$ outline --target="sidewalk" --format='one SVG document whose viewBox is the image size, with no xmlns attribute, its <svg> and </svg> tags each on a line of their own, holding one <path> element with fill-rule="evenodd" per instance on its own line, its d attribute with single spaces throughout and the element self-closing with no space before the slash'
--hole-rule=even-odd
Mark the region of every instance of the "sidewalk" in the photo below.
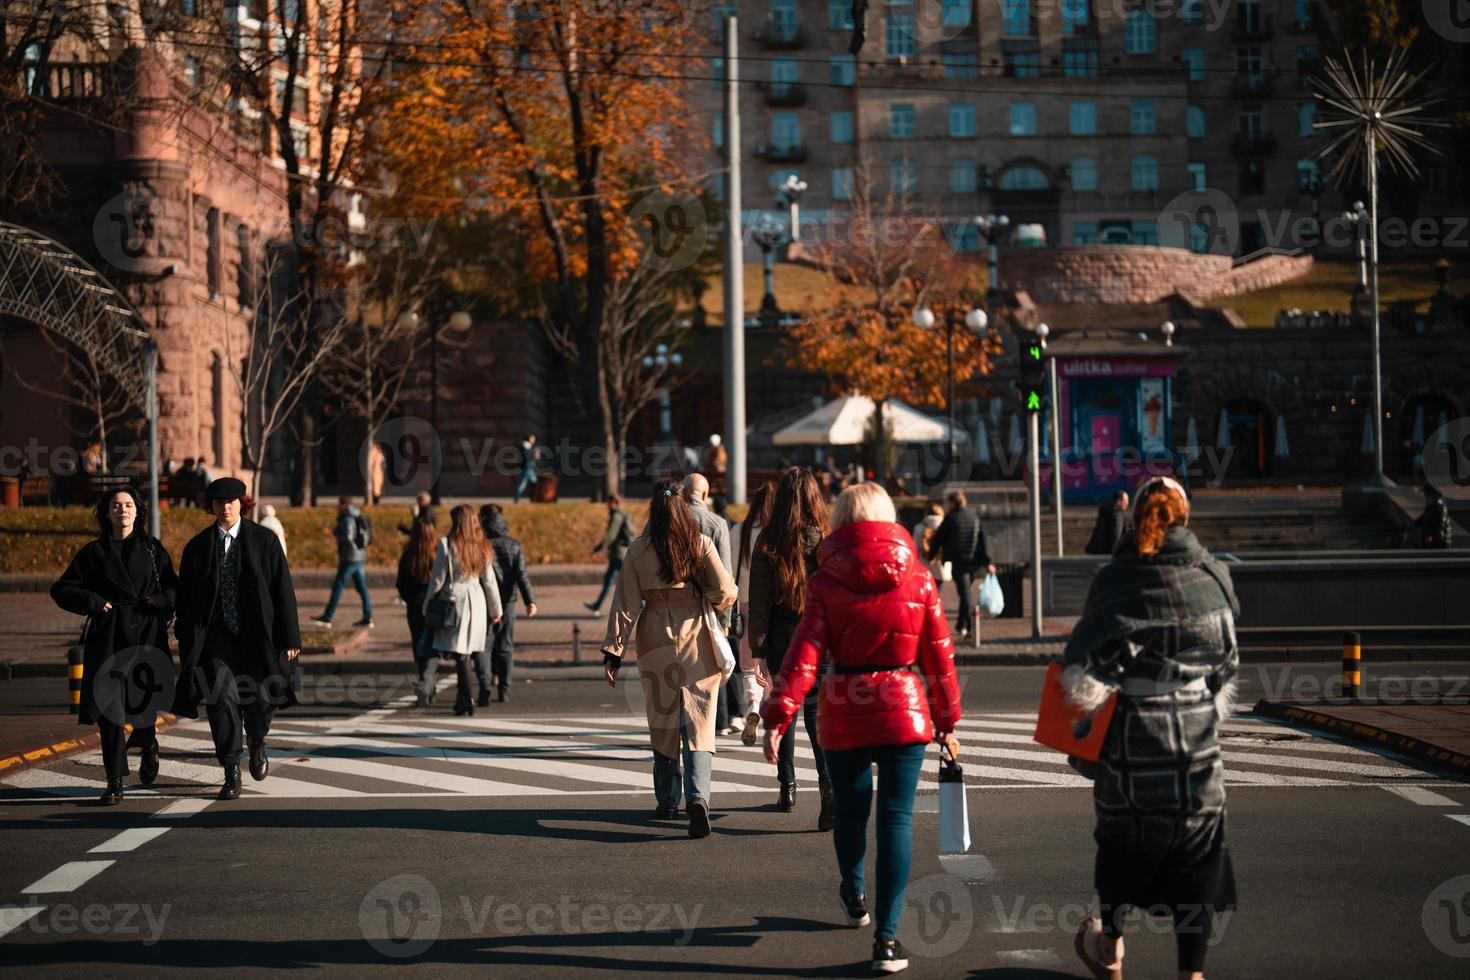
<svg viewBox="0 0 1470 980">
<path fill-rule="evenodd" d="M 63 756 L 99 747 L 100 735 L 96 726 L 80 726 L 75 715 L 57 712 L 52 704 L 23 706 L 18 710 L 8 711 L 4 716 L 4 725 L 0 732 L 0 777 L 37 765 L 45 765 Z M 161 730 L 178 720 L 173 714 L 162 713 L 157 716 L 156 727 Z"/>
<path fill-rule="evenodd" d="M 1301 727 L 1309 728 L 1405 755 L 1424 763 L 1470 777 L 1470 698 L 1407 699 L 1328 699 L 1308 701 L 1275 701 L 1264 699 L 1255 704 L 1255 712 Z"/>
</svg>

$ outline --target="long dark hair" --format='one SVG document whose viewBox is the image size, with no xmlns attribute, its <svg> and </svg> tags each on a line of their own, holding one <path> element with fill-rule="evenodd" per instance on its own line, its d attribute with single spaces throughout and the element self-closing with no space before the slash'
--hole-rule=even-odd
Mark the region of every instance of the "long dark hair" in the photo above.
<svg viewBox="0 0 1470 980">
<path fill-rule="evenodd" d="M 473 507 L 467 504 L 460 504 L 451 509 L 451 529 L 447 537 L 454 551 L 458 566 L 457 570 L 459 577 L 471 579 L 479 578 L 488 564 L 490 548 Z"/>
<path fill-rule="evenodd" d="M 823 538 L 830 532 L 827 505 L 818 482 L 810 471 L 801 467 L 790 467 L 782 473 L 776 492 L 768 524 L 762 529 L 758 552 L 767 558 L 773 566 L 778 601 L 794 612 L 803 611 L 807 572 L 808 529 L 815 528 Z"/>
<path fill-rule="evenodd" d="M 417 581 L 426 582 L 430 579 L 436 550 L 437 533 L 434 521 L 421 515 L 414 522 L 410 538 L 405 547 L 409 555 L 409 569 Z"/>
<path fill-rule="evenodd" d="M 664 478 L 656 484 L 651 500 L 648 523 L 644 533 L 659 560 L 659 575 L 666 582 L 672 584 L 694 580 L 696 576 L 698 558 L 700 554 L 700 531 L 691 512 L 687 492 L 680 482 Z"/>
<path fill-rule="evenodd" d="M 763 483 L 752 493 L 746 518 L 741 527 L 741 535 L 738 543 L 740 560 L 747 566 L 750 560 L 755 530 L 763 527 L 769 522 L 775 493 L 775 483 L 768 481 Z"/>
<path fill-rule="evenodd" d="M 94 508 L 94 513 L 99 531 L 99 537 L 111 538 L 113 529 L 109 514 L 111 504 L 114 498 L 120 494 L 130 495 L 135 505 L 136 513 L 133 533 L 138 533 L 141 529 L 146 536 L 148 524 L 148 511 L 138 490 L 130 484 L 107 489 L 101 496 Z"/>
</svg>

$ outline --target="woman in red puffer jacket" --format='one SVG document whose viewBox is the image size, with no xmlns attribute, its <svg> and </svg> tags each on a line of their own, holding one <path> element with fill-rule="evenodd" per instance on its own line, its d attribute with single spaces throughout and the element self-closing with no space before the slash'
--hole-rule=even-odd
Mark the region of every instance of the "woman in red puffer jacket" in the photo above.
<svg viewBox="0 0 1470 980">
<path fill-rule="evenodd" d="M 873 794 L 872 766 L 878 766 L 876 925 L 872 964 L 875 972 L 898 972 L 908 965 L 896 936 L 910 868 L 913 803 L 927 743 L 938 739 L 957 751 L 952 733 L 961 713 L 951 637 L 935 582 L 916 554 L 911 537 L 895 523 L 895 506 L 879 484 L 865 483 L 846 489 L 838 498 L 832 518 L 833 532 L 818 549 L 819 570 L 808 581 L 804 612 L 761 713 L 767 725 L 765 752 L 774 763 L 783 737 L 814 683 L 822 651 L 829 651 L 831 667 L 818 697 L 818 739 L 826 757 L 835 800 L 834 844 L 841 874 L 840 894 L 849 926 L 869 923 L 864 894 L 866 827 Z"/>
</svg>

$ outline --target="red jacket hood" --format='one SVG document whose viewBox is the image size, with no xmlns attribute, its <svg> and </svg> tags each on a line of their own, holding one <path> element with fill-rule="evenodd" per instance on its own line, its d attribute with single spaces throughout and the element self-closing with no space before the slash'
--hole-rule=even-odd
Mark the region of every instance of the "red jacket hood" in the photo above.
<svg viewBox="0 0 1470 980">
<path fill-rule="evenodd" d="M 917 561 L 912 540 L 908 534 L 894 522 L 866 521 L 846 525 L 827 537 L 818 550 L 820 568 L 854 592 L 872 593 L 892 590 L 910 574 Z"/>
</svg>

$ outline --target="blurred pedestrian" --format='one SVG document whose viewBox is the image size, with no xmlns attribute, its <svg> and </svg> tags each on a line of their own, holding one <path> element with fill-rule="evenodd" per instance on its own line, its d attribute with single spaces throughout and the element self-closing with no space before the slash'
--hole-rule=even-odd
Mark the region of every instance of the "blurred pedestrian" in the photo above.
<svg viewBox="0 0 1470 980">
<path fill-rule="evenodd" d="M 285 529 L 277 514 L 276 508 L 272 505 L 267 504 L 262 506 L 261 513 L 260 525 L 276 535 L 281 545 L 283 555 L 289 557 L 288 553 Z"/>
<path fill-rule="evenodd" d="M 841 879 L 839 892 L 848 926 L 861 927 L 871 922 L 865 895 L 866 830 L 874 794 L 873 766 L 877 767 L 875 930 L 871 965 L 878 973 L 905 970 L 908 957 L 896 937 L 911 865 L 913 806 L 927 742 L 937 739 L 956 757 L 959 748 L 952 734 L 961 714 L 951 638 L 935 581 L 920 562 L 908 534 L 895 523 L 895 506 L 880 484 L 868 482 L 844 490 L 832 511 L 832 532 L 818 549 L 819 571 L 808 581 L 802 617 L 761 712 L 767 727 L 764 743 L 766 760 L 776 762 L 790 725 L 816 680 L 822 653 L 829 650 L 831 669 L 821 687 L 817 728 L 834 792 L 834 843 Z"/>
<path fill-rule="evenodd" d="M 387 458 L 380 443 L 374 442 L 369 445 L 367 464 L 367 497 L 366 502 L 370 507 L 378 504 L 382 498 L 386 480 L 387 466 Z"/>
<path fill-rule="evenodd" d="M 1094 781 L 1096 859 L 1095 880 L 1101 916 L 1087 919 L 1073 941 L 1077 954 L 1097 977 L 1122 975 L 1124 915 L 1130 906 L 1150 913 L 1167 908 L 1174 915 L 1179 977 L 1202 979 L 1205 955 L 1217 917 L 1236 906 L 1234 873 L 1225 840 L 1225 790 L 1219 724 L 1230 717 L 1239 660 L 1234 622 L 1239 610 L 1228 569 L 1201 546 L 1188 527 L 1189 507 L 1184 487 L 1170 477 L 1154 477 L 1138 489 L 1134 512 L 1136 531 L 1122 541 L 1112 561 L 1097 573 L 1064 654 L 1063 685 L 1072 703 L 1090 713 L 1116 693 L 1117 701 L 1097 763 L 1073 762 Z"/>
<path fill-rule="evenodd" d="M 637 533 L 630 514 L 623 508 L 620 495 L 610 494 L 607 501 L 608 519 L 603 538 L 598 544 L 594 545 L 589 553 L 594 555 L 601 551 L 606 553 L 608 562 L 600 592 L 594 602 L 584 604 L 594 614 L 599 613 L 601 605 L 611 591 L 624 562 L 627 551 Z"/>
<path fill-rule="evenodd" d="M 1453 524 L 1448 508 L 1438 488 L 1427 483 L 1423 488 L 1425 507 L 1417 522 L 1421 547 L 1427 549 L 1446 549 L 1450 547 L 1453 533 Z"/>
<path fill-rule="evenodd" d="M 511 536 L 500 505 L 491 503 L 480 507 L 479 517 L 484 531 L 493 551 L 502 607 L 502 618 L 491 627 L 486 651 L 489 655 L 490 680 L 494 682 L 497 701 L 507 702 L 514 654 L 514 632 L 517 592 L 525 603 L 527 618 L 534 618 L 538 611 L 530 581 L 521 541 Z M 483 707 L 490 703 L 490 684 L 482 683 L 479 694 L 479 705 Z"/>
<path fill-rule="evenodd" d="M 415 533 L 415 525 L 418 520 L 426 517 L 431 524 L 436 523 L 436 509 L 433 504 L 431 494 L 427 491 L 420 491 L 416 496 L 414 501 L 410 506 L 410 522 L 406 524 L 399 524 L 398 529 L 402 534 L 411 535 Z"/>
<path fill-rule="evenodd" d="M 1117 491 L 1111 499 L 1100 504 L 1095 525 L 1084 552 L 1093 555 L 1112 555 L 1118 544 L 1132 528 L 1132 521 L 1129 512 L 1129 495 L 1124 491 Z"/>
<path fill-rule="evenodd" d="M 749 614 L 749 576 L 754 547 L 762 528 L 769 520 L 776 489 L 775 483 L 767 481 L 757 488 L 751 496 L 746 518 L 732 530 L 732 544 L 735 550 L 735 577 L 738 593 L 737 611 L 745 627 L 740 638 L 738 654 L 742 687 L 742 709 L 740 713 L 744 718 L 742 740 L 747 747 L 754 744 L 759 727 L 759 707 L 765 690 L 769 688 L 769 674 L 763 659 L 754 655 L 750 645 Z"/>
<path fill-rule="evenodd" d="M 828 508 L 815 477 L 805 468 L 791 467 L 781 475 L 771 512 L 752 557 L 749 588 L 750 601 L 748 627 L 752 650 L 765 661 L 770 677 L 780 673 L 805 605 L 808 578 L 818 570 L 817 549 L 828 533 Z M 803 721 L 811 744 L 820 792 L 818 830 L 832 830 L 833 795 L 817 727 L 817 686 L 826 675 L 825 653 L 819 655 L 818 674 L 802 705 Z M 781 741 L 777 764 L 779 792 L 776 808 L 786 813 L 796 809 L 795 736 Z"/>
<path fill-rule="evenodd" d="M 502 607 L 491 550 L 473 508 L 465 503 L 451 509 L 451 531 L 438 542 L 424 609 L 444 591 L 454 607 L 453 624 L 432 630 L 432 647 L 439 653 L 454 656 L 458 681 L 455 715 L 474 715 L 475 703 L 471 690 L 471 656 L 484 648 L 490 625 L 502 617 Z"/>
<path fill-rule="evenodd" d="M 195 719 L 200 699 L 205 701 L 217 758 L 225 772 L 219 800 L 235 800 L 241 793 L 242 731 L 249 750 L 249 767 L 253 780 L 265 780 L 269 765 L 265 742 L 276 710 L 296 704 L 295 690 L 300 687 L 294 668 L 301 649 L 297 603 L 287 561 L 274 534 L 241 516 L 250 505 L 243 482 L 225 477 L 210 483 L 204 493 L 216 521 L 187 542 L 180 560 L 175 634 L 179 644 L 180 672 L 173 713 Z"/>
<path fill-rule="evenodd" d="M 424 606 L 432 573 L 435 555 L 437 534 L 433 521 L 421 515 L 414 522 L 411 535 L 404 546 L 399 559 L 395 584 L 398 595 L 404 601 L 409 630 L 411 647 L 417 672 L 416 700 L 419 707 L 430 705 L 435 698 L 435 679 L 438 657 L 425 626 Z"/>
<path fill-rule="evenodd" d="M 362 602 L 362 618 L 353 625 L 357 627 L 373 628 L 372 605 L 367 583 L 365 565 L 372 532 L 370 521 L 352 502 L 351 498 L 343 496 L 338 500 L 338 517 L 333 531 L 338 553 L 338 566 L 327 605 L 321 616 L 312 618 L 312 623 L 329 627 L 348 581 L 354 584 Z"/>
<path fill-rule="evenodd" d="M 106 698 L 99 704 L 99 676 L 105 664 L 122 651 L 146 646 L 166 661 L 170 658 L 167 631 L 174 609 L 178 581 L 166 548 L 146 532 L 147 512 L 139 492 L 130 485 L 106 491 L 93 509 L 99 536 L 81 547 L 49 592 L 54 602 L 62 609 L 88 618 L 83 632 L 82 688 L 78 720 L 81 725 L 98 725 L 107 786 L 99 801 L 103 806 L 121 803 L 129 746 L 141 747 L 140 784 L 152 785 L 159 771 L 159 749 L 152 717 L 136 718 L 131 737 L 126 734 L 127 699 Z"/>
<path fill-rule="evenodd" d="M 536 450 L 537 436 L 531 432 L 521 444 L 520 449 L 520 475 L 513 496 L 513 503 L 519 503 L 521 497 L 529 487 L 538 482 L 536 467 L 537 448 Z"/>
<path fill-rule="evenodd" d="M 930 560 L 940 559 L 949 562 L 959 604 L 956 623 L 956 633 L 963 639 L 969 639 L 974 585 L 977 573 L 982 570 L 991 575 L 996 571 L 988 553 L 983 527 L 977 514 L 968 507 L 966 495 L 961 491 L 955 491 L 948 496 L 949 510 L 932 541 L 932 547 L 925 557 Z"/>
<path fill-rule="evenodd" d="M 703 471 L 713 484 L 722 487 L 725 479 L 728 465 L 728 452 L 719 434 L 712 434 L 709 439 L 704 451 L 701 467 Z"/>
<path fill-rule="evenodd" d="M 917 554 L 923 559 L 927 559 L 926 566 L 939 585 L 952 580 L 952 563 L 939 559 L 931 559 L 927 558 L 934 545 L 934 540 L 944 518 L 944 506 L 936 501 L 931 501 L 926 507 L 926 514 L 913 528 L 911 534 L 915 544 Z"/>
<path fill-rule="evenodd" d="M 737 598 L 735 586 L 709 539 L 700 534 L 684 488 L 668 478 L 656 484 L 644 533 L 631 544 L 614 596 L 603 649 L 606 680 L 614 687 L 628 645 L 636 646 L 653 754 L 653 779 L 658 819 L 677 819 L 681 796 L 680 755 L 684 758 L 682 788 L 689 817 L 689 835 L 698 838 L 710 834 L 711 769 L 715 743 L 716 702 L 723 677 L 709 610 L 726 610 Z"/>
</svg>

